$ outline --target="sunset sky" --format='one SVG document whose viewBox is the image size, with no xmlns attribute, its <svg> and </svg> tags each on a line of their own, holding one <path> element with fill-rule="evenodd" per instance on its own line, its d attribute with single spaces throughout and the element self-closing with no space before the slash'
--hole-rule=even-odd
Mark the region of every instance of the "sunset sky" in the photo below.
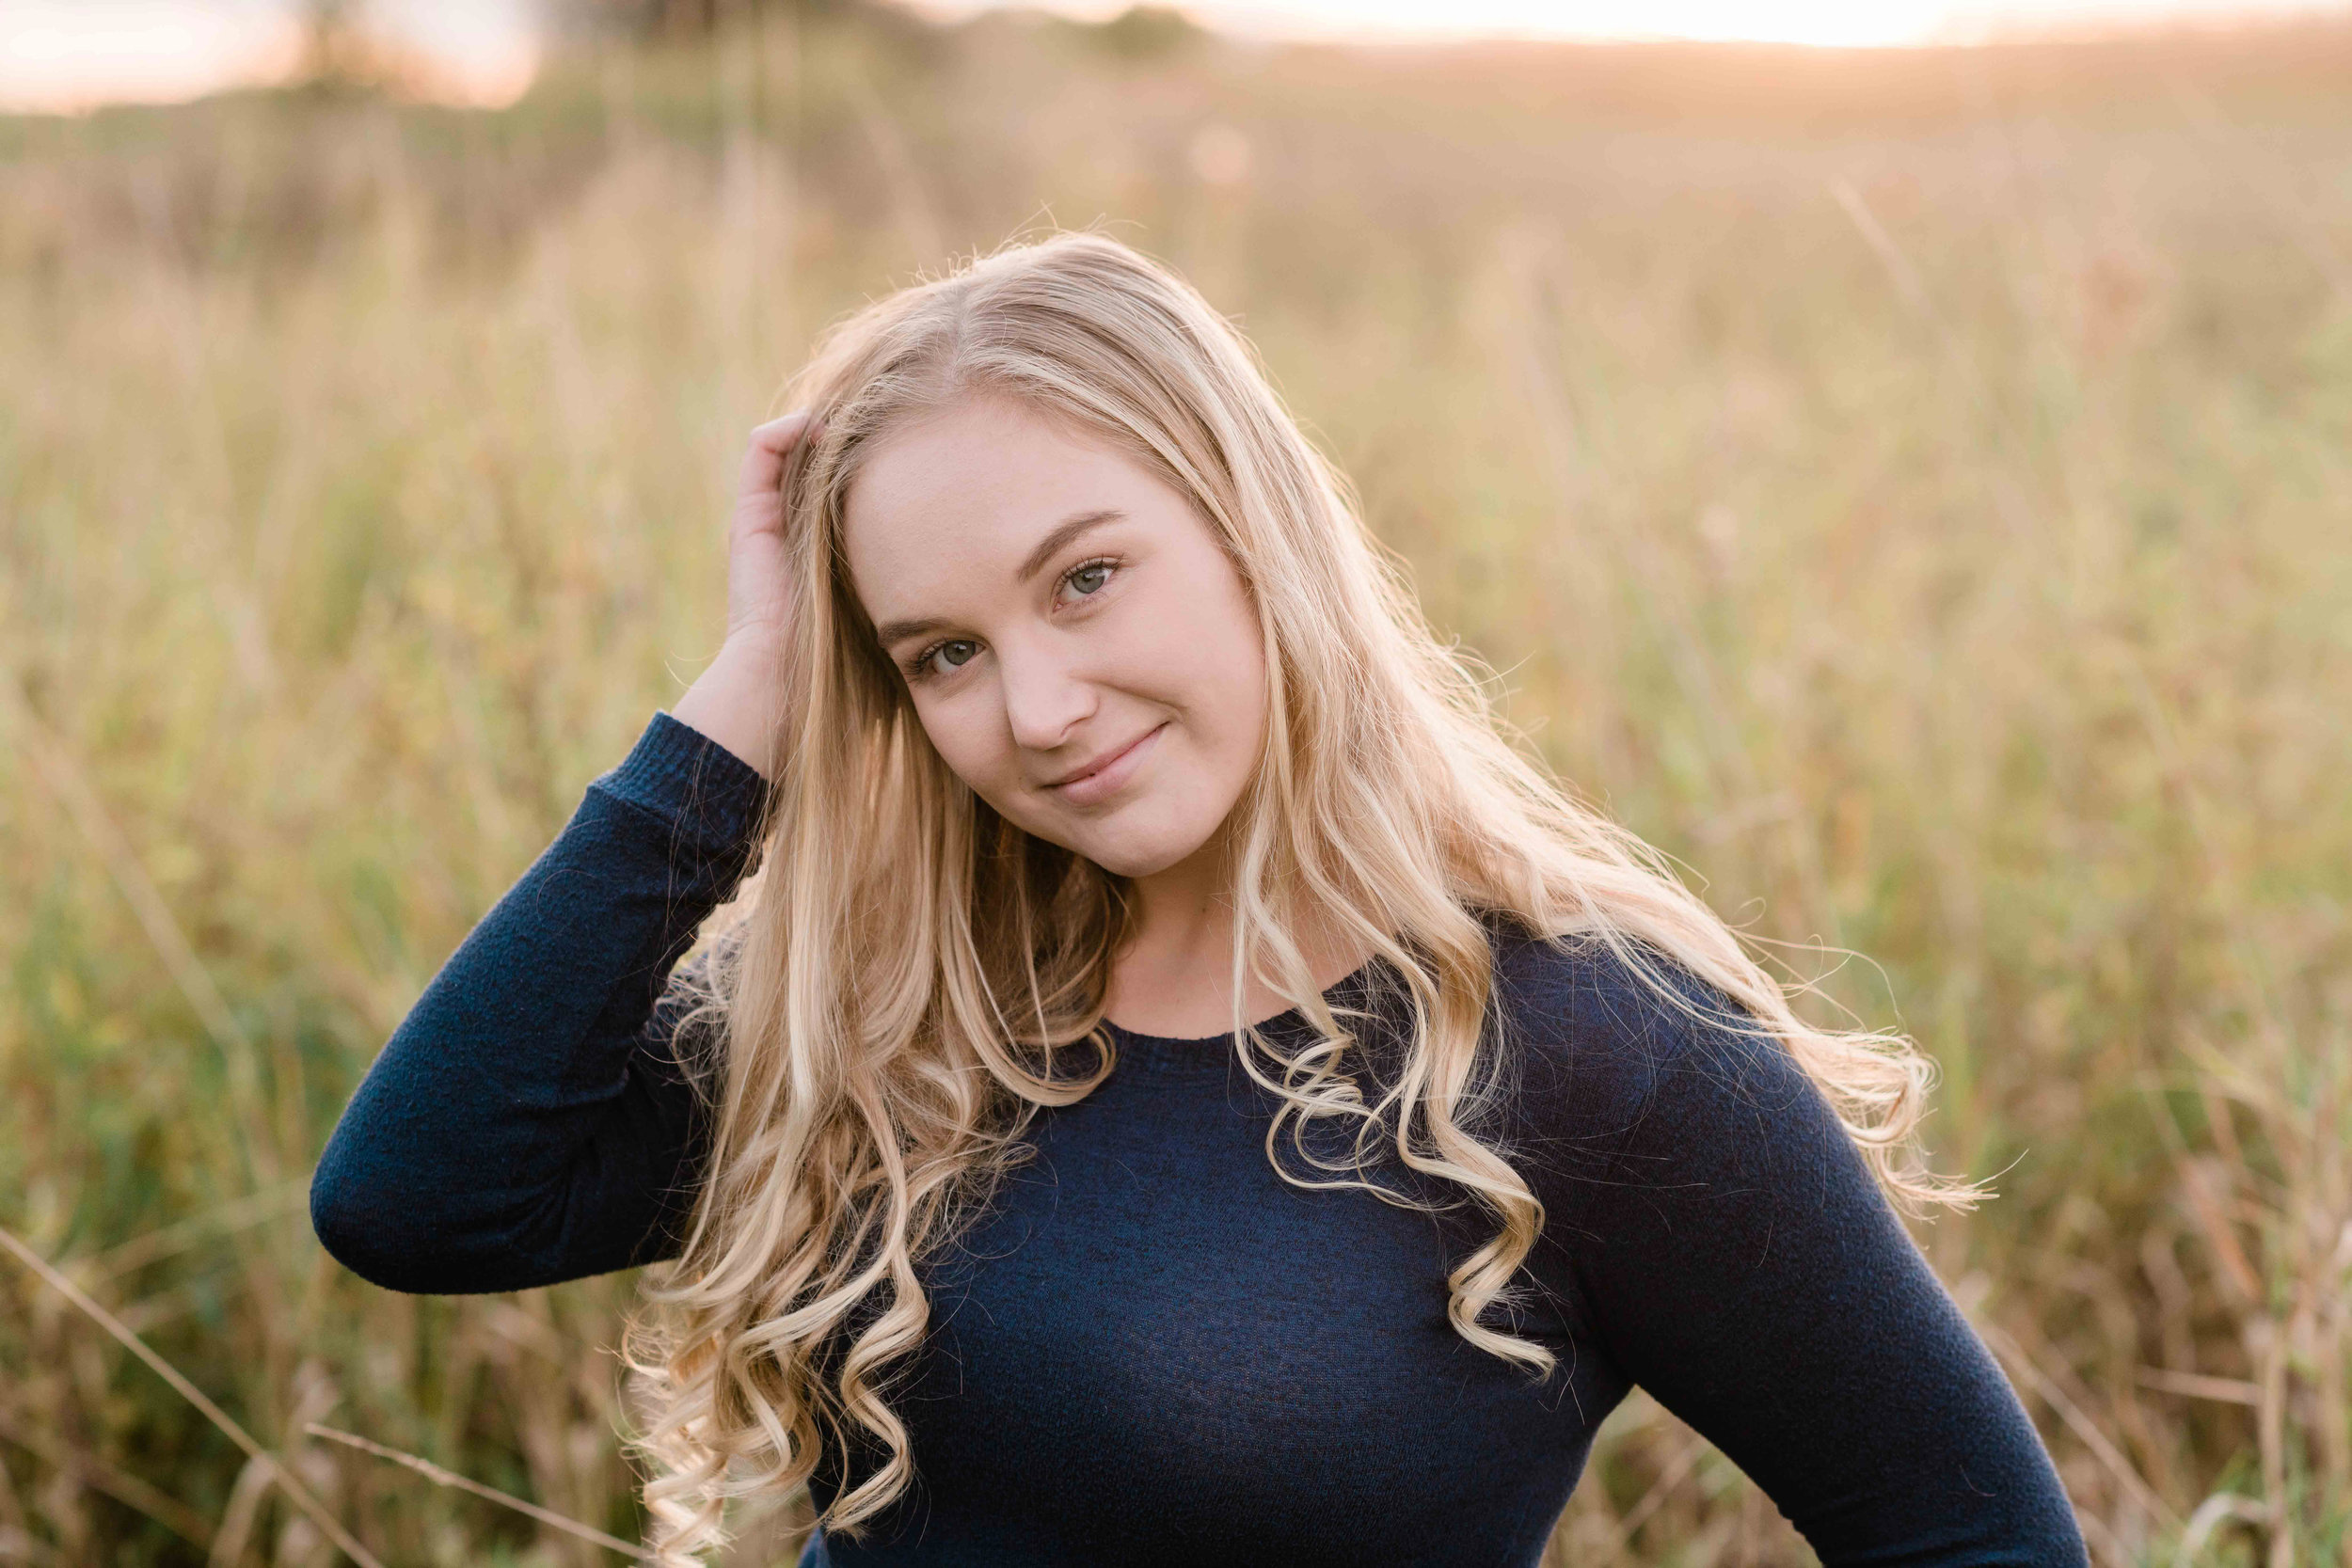
<svg viewBox="0 0 2352 1568">
<path fill-rule="evenodd" d="M 1263 37 L 1399 40 L 1473 37 L 1748 39 L 1846 47 L 1970 40 L 1999 33 L 2157 18 L 2217 20 L 2249 11 L 2344 11 L 2352 0 L 2315 5 L 2293 0 L 1187 0 L 1182 8 L 1210 26 Z M 0 108 L 70 110 L 115 100 L 169 101 L 285 73 L 298 56 L 298 36 L 289 0 L 0 0 Z M 369 22 L 437 63 L 447 95 L 460 101 L 504 103 L 528 86 L 538 54 L 535 0 L 373 0 L 363 8 Z M 1041 8 L 1096 19 L 1124 9 L 1125 0 L 1050 0 Z M 1003 0 L 918 0 L 917 8 L 944 17 L 968 15 Z"/>
</svg>

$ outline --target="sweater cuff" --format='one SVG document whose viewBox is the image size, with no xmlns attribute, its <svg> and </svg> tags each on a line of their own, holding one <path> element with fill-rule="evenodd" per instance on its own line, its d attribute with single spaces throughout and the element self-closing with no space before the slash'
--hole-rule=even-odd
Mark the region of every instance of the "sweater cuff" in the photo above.
<svg viewBox="0 0 2352 1568">
<path fill-rule="evenodd" d="M 697 841 L 711 850 L 750 852 L 768 785 L 759 773 L 720 744 L 665 712 L 657 712 L 627 757 L 615 768 L 595 781 L 593 785 L 635 807 L 687 829 Z"/>
</svg>

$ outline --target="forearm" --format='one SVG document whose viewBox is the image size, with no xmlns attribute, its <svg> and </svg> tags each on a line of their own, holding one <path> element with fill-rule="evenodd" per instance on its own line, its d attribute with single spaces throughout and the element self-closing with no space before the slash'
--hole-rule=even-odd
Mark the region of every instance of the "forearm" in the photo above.
<svg viewBox="0 0 2352 1568">
<path fill-rule="evenodd" d="M 509 1289 L 608 1270 L 642 1259 L 692 1161 L 697 1093 L 671 1059 L 670 1020 L 654 1016 L 669 972 L 710 910 L 732 890 L 749 863 L 757 779 L 685 727 L 658 717 L 626 761 L 590 787 L 573 820 L 452 956 L 380 1054 L 340 1121 L 313 1180 L 313 1220 L 330 1250 L 368 1278 L 401 1290 L 442 1291 Z"/>
</svg>

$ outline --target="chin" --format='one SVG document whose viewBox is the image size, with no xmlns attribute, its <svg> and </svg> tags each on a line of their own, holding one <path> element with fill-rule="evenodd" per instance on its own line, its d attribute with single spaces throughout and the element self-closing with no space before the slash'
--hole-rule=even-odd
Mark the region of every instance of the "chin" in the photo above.
<svg viewBox="0 0 2352 1568">
<path fill-rule="evenodd" d="M 1122 824 L 1113 821 L 1097 824 L 1094 832 L 1062 837 L 1047 835 L 1111 874 L 1132 879 L 1152 876 L 1175 866 L 1201 849 L 1211 835 L 1207 829 L 1197 832 L 1156 824 L 1138 823 L 1122 832 Z"/>
<path fill-rule="evenodd" d="M 1111 852 L 1081 847 L 1077 852 L 1108 873 L 1133 880 L 1152 876 L 1178 863 L 1184 857 L 1181 854 L 1160 854 L 1148 851 Z"/>
<path fill-rule="evenodd" d="M 1128 842 L 1112 835 L 1104 839 L 1089 838 L 1063 846 L 1113 875 L 1133 879 L 1152 876 L 1182 861 L 1187 851 L 1181 847 L 1168 848 L 1147 842 Z"/>
</svg>

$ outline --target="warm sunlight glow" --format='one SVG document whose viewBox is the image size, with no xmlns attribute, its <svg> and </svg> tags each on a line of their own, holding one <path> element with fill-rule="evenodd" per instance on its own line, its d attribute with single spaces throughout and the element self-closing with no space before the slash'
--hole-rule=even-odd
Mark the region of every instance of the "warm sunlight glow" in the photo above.
<svg viewBox="0 0 2352 1568">
<path fill-rule="evenodd" d="M 300 55 L 300 34 L 290 16 L 266 10 L 222 8 L 166 0 L 150 3 L 90 4 L 86 0 L 11 0 L 0 16 L 0 108 L 51 112 L 78 110 L 104 102 L 173 102 L 238 83 L 275 79 L 293 70 Z"/>
<path fill-rule="evenodd" d="M 1874 46 L 1975 40 L 1995 35 L 2164 20 L 2201 20 L 2343 8 L 2348 0 L 1178 0 L 1179 8 L 1208 26 L 1249 38 L 1396 41 L 1471 39 L 1760 40 L 1827 46 Z M 107 102 L 183 100 L 225 87 L 284 79 L 302 58 L 302 36 L 293 0 L 0 0 L 0 111 L 75 111 Z M 519 98 L 536 73 L 540 47 L 536 0 L 371 0 L 356 12 L 399 60 L 406 90 L 436 101 L 493 106 Z M 935 18 L 955 19 L 1016 5 L 1095 21 L 1118 14 L 1131 0 L 900 0 Z"/>
<path fill-rule="evenodd" d="M 283 80 L 302 62 L 304 38 L 293 5 L 278 0 L 0 0 L 0 111 L 74 112 L 107 103 L 181 101 L 235 87 Z M 537 71 L 539 50 L 531 0 L 378 0 L 358 8 L 358 16 L 399 61 L 404 89 L 432 101 L 487 106 L 505 104 L 520 97 Z"/>
</svg>

